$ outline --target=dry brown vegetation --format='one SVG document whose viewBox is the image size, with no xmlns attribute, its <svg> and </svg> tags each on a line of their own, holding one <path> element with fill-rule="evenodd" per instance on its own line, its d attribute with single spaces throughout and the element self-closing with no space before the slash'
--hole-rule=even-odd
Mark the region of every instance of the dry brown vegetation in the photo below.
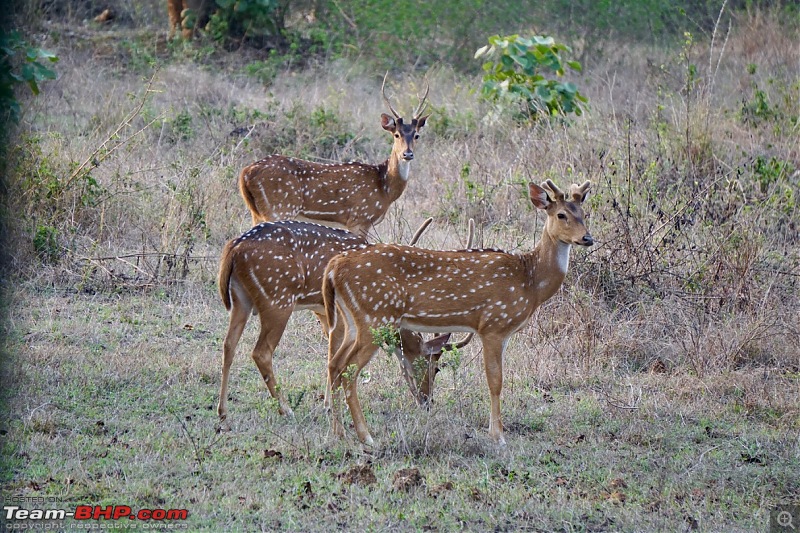
<svg viewBox="0 0 800 533">
<path fill-rule="evenodd" d="M 380 125 L 382 72 L 346 57 L 281 73 L 267 86 L 245 72 L 254 52 L 199 54 L 200 46 L 164 43 L 165 29 L 132 37 L 126 28 L 62 32 L 44 44 L 60 54 L 59 79 L 25 104 L 25 116 L 9 148 L 11 272 L 6 348 L 14 355 L 4 371 L 8 411 L 0 420 L 5 471 L 0 483 L 3 494 L 55 494 L 70 502 L 189 508 L 191 529 L 284 529 L 653 530 L 764 530 L 772 506 L 800 499 L 800 230 L 800 78 L 797 35 L 787 34 L 769 14 L 756 12 L 735 21 L 733 29 L 674 50 L 651 50 L 629 44 L 589 64 L 577 82 L 590 100 L 590 112 L 582 118 L 527 128 L 476 97 L 480 79 L 440 65 L 423 71 L 393 72 L 389 92 L 401 114 L 411 110 L 426 76 L 434 111 L 417 146 L 410 185 L 371 238 L 404 242 L 427 215 L 436 220 L 420 244 L 433 248 L 458 248 L 469 216 L 477 219 L 479 245 L 528 251 L 541 233 L 541 219 L 528 207 L 524 183 L 552 178 L 560 186 L 592 179 L 588 224 L 597 244 L 587 251 L 575 249 L 565 285 L 512 340 L 506 353 L 503 410 L 509 446 L 499 451 L 485 435 L 488 395 L 477 345 L 452 358 L 438 379 L 433 411 L 421 412 L 409 398 L 393 360 L 376 356 L 361 394 L 379 450 L 331 439 L 322 403 L 325 345 L 312 316 L 294 316 L 276 354 L 276 372 L 298 416 L 280 419 L 245 352 L 234 362 L 229 409 L 233 432 L 217 435 L 214 411 L 226 314 L 213 285 L 222 244 L 246 230 L 251 219 L 235 187 L 240 168 L 269 153 L 280 153 L 324 161 L 384 161 L 390 148 Z M 413 483 L 397 481 L 409 467 L 419 469 Z M 240 346 L 252 346 L 255 326 L 250 326 Z"/>
</svg>

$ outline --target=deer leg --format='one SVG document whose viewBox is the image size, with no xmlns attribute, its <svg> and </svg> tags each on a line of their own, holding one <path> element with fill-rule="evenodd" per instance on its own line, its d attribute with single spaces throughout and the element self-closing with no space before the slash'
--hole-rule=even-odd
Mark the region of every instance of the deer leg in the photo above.
<svg viewBox="0 0 800 533">
<path fill-rule="evenodd" d="M 283 393 L 278 388 L 273 368 L 273 357 L 274 351 L 282 336 L 291 313 L 291 308 L 289 312 L 277 313 L 271 313 L 263 312 L 259 313 L 261 320 L 261 329 L 252 357 L 262 376 L 272 397 L 278 401 L 279 405 L 278 411 L 282 415 L 292 415 L 293 413 Z"/>
<path fill-rule="evenodd" d="M 335 351 L 341 346 L 343 340 L 344 330 L 344 326 L 341 320 L 336 322 L 337 323 L 333 330 L 330 330 L 327 320 L 324 314 L 315 312 L 322 326 L 324 333 L 329 340 L 329 352 L 331 349 L 331 345 Z M 327 376 L 324 400 L 324 407 L 326 410 L 330 410 L 331 404 L 331 383 L 329 375 Z"/>
<path fill-rule="evenodd" d="M 502 388 L 503 377 L 502 370 L 502 357 L 507 339 L 496 339 L 483 337 L 484 363 L 490 395 L 491 410 L 490 414 L 489 431 L 489 436 L 501 446 L 505 445 L 500 409 L 500 396 Z"/>
<path fill-rule="evenodd" d="M 345 396 L 354 424 L 355 429 L 359 439 L 362 443 L 372 446 L 374 442 L 369 432 L 357 393 L 357 389 L 358 377 L 361 371 L 371 359 L 377 351 L 372 339 L 371 335 L 368 331 L 366 335 L 360 334 L 348 357 L 348 364 L 345 388 Z"/>
<path fill-rule="evenodd" d="M 182 0 L 168 0 L 167 4 L 168 10 L 170 28 L 168 38 L 170 41 L 174 36 L 177 28 L 181 27 L 181 12 L 183 8 L 182 4 Z"/>
<path fill-rule="evenodd" d="M 344 430 L 338 415 L 337 408 L 337 404 L 341 398 L 342 375 L 345 369 L 342 363 L 346 363 L 347 356 L 353 346 L 353 342 L 348 336 L 346 330 L 341 342 L 336 346 L 333 334 L 329 338 L 329 352 L 328 369 L 327 388 L 326 393 L 331 416 L 331 426 L 333 434 L 339 437 L 344 436 Z"/>
<path fill-rule="evenodd" d="M 235 355 L 236 349 L 244 328 L 248 320 L 250 311 L 252 305 L 248 299 L 240 299 L 234 291 L 232 297 L 232 306 L 229 321 L 229 325 L 223 345 L 223 359 L 221 383 L 221 387 L 217 411 L 220 421 L 222 427 L 229 428 L 225 422 L 227 415 L 227 398 L 230 369 Z"/>
</svg>

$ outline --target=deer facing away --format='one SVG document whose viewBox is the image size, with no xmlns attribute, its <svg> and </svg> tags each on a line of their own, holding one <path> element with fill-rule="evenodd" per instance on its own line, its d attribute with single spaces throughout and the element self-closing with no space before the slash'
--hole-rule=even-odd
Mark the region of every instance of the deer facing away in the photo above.
<svg viewBox="0 0 800 533">
<path fill-rule="evenodd" d="M 343 435 L 343 428 L 335 410 L 337 399 L 343 389 L 359 440 L 366 444 L 373 444 L 357 394 L 358 374 L 376 352 L 369 329 L 385 324 L 427 332 L 460 331 L 475 333 L 482 340 L 484 364 L 491 400 L 489 435 L 498 443 L 505 444 L 500 413 L 500 397 L 502 386 L 502 355 L 510 336 L 524 326 L 538 307 L 559 289 L 566 275 L 571 245 L 590 246 L 594 242 L 585 225 L 582 205 L 590 185 L 588 181 L 580 186 L 573 184 L 567 195 L 548 179 L 543 185 L 529 184 L 530 199 L 535 207 L 545 212 L 547 217 L 541 240 L 532 251 L 524 254 L 513 254 L 494 250 L 434 251 L 395 245 L 383 244 L 344 253 L 331 260 L 324 274 L 323 295 L 328 323 L 338 327 L 344 322 L 343 339 L 329 344 L 328 382 L 332 395 L 332 427 L 334 434 Z"/>
<path fill-rule="evenodd" d="M 239 189 L 252 216 L 254 225 L 262 221 L 291 219 L 310 221 L 343 228 L 365 237 L 372 226 L 380 222 L 393 202 L 397 200 L 406 188 L 411 162 L 414 158 L 414 146 L 429 115 L 422 116 L 426 103 L 429 85 L 408 123 L 395 111 L 385 93 L 385 76 L 381 94 L 392 115 L 381 114 L 381 127 L 393 135 L 394 140 L 391 154 L 385 162 L 376 165 L 358 162 L 324 164 L 278 155 L 271 155 L 244 168 L 239 176 Z"/>
<path fill-rule="evenodd" d="M 224 340 L 222 374 L 218 413 L 221 422 L 225 423 L 227 416 L 227 398 L 230 369 L 239 340 L 253 309 L 257 310 L 260 323 L 260 331 L 252 357 L 272 397 L 278 401 L 280 414 L 291 414 L 291 408 L 278 388 L 272 364 L 273 354 L 282 336 L 290 316 L 295 310 L 308 309 L 314 312 L 320 320 L 324 331 L 336 345 L 341 341 L 342 325 L 330 331 L 325 317 L 321 291 L 324 268 L 332 257 L 343 251 L 363 249 L 369 245 L 365 239 L 346 231 L 316 224 L 292 221 L 259 224 L 226 244 L 221 255 L 218 284 L 221 297 L 226 308 L 230 311 L 229 326 Z M 429 399 L 434 374 L 426 375 L 418 384 L 413 374 L 414 362 L 421 356 L 435 364 L 444 349 L 448 347 L 449 334 L 441 335 L 425 342 L 417 332 L 399 330 L 401 342 L 395 353 L 399 360 L 404 377 L 418 403 L 423 404 Z M 416 242 L 429 223 L 430 219 L 416 232 L 411 244 Z"/>
</svg>

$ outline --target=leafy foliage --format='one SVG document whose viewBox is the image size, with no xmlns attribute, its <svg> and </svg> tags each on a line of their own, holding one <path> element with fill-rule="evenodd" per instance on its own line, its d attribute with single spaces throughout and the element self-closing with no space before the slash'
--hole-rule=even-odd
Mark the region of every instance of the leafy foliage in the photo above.
<svg viewBox="0 0 800 533">
<path fill-rule="evenodd" d="M 0 34 L 0 114 L 3 120 L 9 118 L 15 122 L 19 121 L 21 109 L 15 94 L 15 88 L 20 84 L 26 84 L 35 95 L 39 94 L 39 83 L 45 80 L 51 80 L 56 78 L 55 72 L 46 66 L 48 62 L 53 63 L 57 62 L 58 58 L 55 54 L 34 46 L 27 42 L 18 31 L 13 31 L 6 34 Z"/>
<path fill-rule="evenodd" d="M 581 72 L 581 64 L 577 61 L 566 61 L 561 55 L 572 52 L 570 48 L 548 36 L 533 36 L 528 38 L 517 35 L 504 36 L 493 36 L 489 38 L 489 44 L 477 50 L 475 57 L 491 59 L 483 64 L 484 72 L 482 91 L 483 96 L 492 101 L 500 101 L 510 96 L 513 103 L 521 103 L 524 109 L 520 118 L 535 122 L 538 118 L 574 113 L 579 116 L 583 114 L 583 104 L 589 101 L 581 94 L 573 83 L 546 78 L 542 72 L 549 71 L 560 77 L 564 76 L 566 67 L 576 72 Z"/>
<path fill-rule="evenodd" d="M 283 11 L 277 0 L 216 0 L 217 8 L 211 17 L 207 27 L 213 38 L 218 41 L 223 41 L 228 37 L 253 38 L 261 38 L 278 35 L 283 28 L 282 15 Z"/>
<path fill-rule="evenodd" d="M 400 339 L 399 332 L 391 325 L 387 324 L 377 328 L 369 328 L 373 338 L 373 344 L 387 353 L 388 355 L 392 355 L 396 349 L 400 346 Z"/>
</svg>

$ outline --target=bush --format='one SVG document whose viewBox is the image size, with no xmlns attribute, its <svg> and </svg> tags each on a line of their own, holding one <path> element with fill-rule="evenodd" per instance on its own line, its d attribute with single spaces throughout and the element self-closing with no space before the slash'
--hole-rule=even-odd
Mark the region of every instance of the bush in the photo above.
<svg viewBox="0 0 800 533">
<path fill-rule="evenodd" d="M 39 83 L 45 80 L 57 78 L 55 72 L 46 66 L 47 62 L 54 63 L 59 60 L 55 54 L 29 44 L 18 31 L 0 34 L 0 123 L 8 120 L 19 121 L 21 110 L 15 94 L 15 88 L 21 84 L 26 84 L 35 95 L 39 95 Z"/>
<path fill-rule="evenodd" d="M 482 67 L 486 73 L 483 78 L 482 95 L 491 101 L 500 102 L 510 98 L 512 105 L 521 104 L 522 110 L 516 117 L 533 123 L 541 117 L 549 117 L 573 113 L 579 116 L 583 113 L 583 105 L 589 100 L 579 92 L 574 84 L 546 78 L 541 72 L 549 71 L 560 77 L 565 75 L 565 67 L 577 72 L 581 72 L 581 64 L 576 61 L 567 61 L 562 58 L 562 54 L 571 52 L 570 48 L 561 43 L 557 43 L 552 37 L 540 36 L 525 38 L 518 35 L 511 35 L 505 37 L 495 36 L 489 37 L 489 44 L 476 51 L 475 58 L 491 58 Z"/>
<path fill-rule="evenodd" d="M 214 39 L 221 42 L 229 38 L 265 39 L 270 37 L 279 36 L 284 28 L 283 19 L 284 10 L 277 0 L 216 0 L 217 8 L 211 17 L 207 27 L 208 31 Z"/>
</svg>

